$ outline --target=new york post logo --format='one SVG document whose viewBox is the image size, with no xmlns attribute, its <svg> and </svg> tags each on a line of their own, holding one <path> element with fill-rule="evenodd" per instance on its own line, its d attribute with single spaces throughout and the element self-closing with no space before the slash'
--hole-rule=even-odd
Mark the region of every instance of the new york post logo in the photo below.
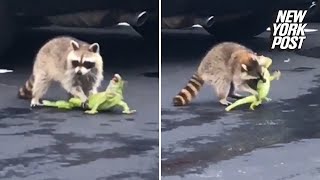
<svg viewBox="0 0 320 180">
<path fill-rule="evenodd" d="M 304 18 L 307 12 L 307 10 L 279 10 L 275 23 L 273 23 L 271 30 L 272 40 L 273 38 L 271 49 L 292 50 L 297 49 L 301 49 L 303 43 L 306 38 L 305 32 L 305 28 L 307 24 L 308 23 L 303 23 Z"/>
</svg>

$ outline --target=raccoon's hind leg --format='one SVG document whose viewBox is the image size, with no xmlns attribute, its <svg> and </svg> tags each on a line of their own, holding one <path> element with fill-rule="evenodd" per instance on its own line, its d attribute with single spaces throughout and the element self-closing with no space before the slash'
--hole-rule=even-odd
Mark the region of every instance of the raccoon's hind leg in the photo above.
<svg viewBox="0 0 320 180">
<path fill-rule="evenodd" d="M 228 97 L 230 97 L 236 99 L 241 99 L 245 97 L 245 96 L 242 95 L 237 93 L 235 87 L 234 83 L 232 82 L 231 81 L 230 88 L 230 89 Z"/>
<path fill-rule="evenodd" d="M 34 75 L 34 82 L 32 94 L 32 98 L 30 106 L 32 107 L 39 106 L 41 105 L 40 100 L 47 91 L 50 85 L 51 81 L 51 79 L 47 77 L 48 76 L 44 73 L 39 73 L 36 75 Z"/>
<path fill-rule="evenodd" d="M 228 97 L 231 86 L 231 82 L 230 81 L 223 79 L 225 80 L 220 80 L 216 83 L 211 84 L 215 87 L 215 88 L 217 95 L 219 99 L 220 104 L 225 105 L 223 106 L 227 106 L 231 104 L 233 104 L 227 100 L 227 96 Z"/>
</svg>

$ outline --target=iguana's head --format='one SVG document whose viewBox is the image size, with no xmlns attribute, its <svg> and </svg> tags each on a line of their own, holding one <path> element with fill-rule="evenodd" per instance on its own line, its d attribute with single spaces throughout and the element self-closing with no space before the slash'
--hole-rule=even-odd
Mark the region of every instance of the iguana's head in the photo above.
<svg viewBox="0 0 320 180">
<path fill-rule="evenodd" d="M 257 60 L 260 66 L 262 66 L 268 68 L 270 67 L 272 63 L 272 59 L 266 56 L 260 55 L 258 57 L 257 55 Z"/>
<path fill-rule="evenodd" d="M 113 78 L 110 81 L 109 85 L 106 90 L 107 91 L 112 91 L 116 93 L 121 93 L 121 95 L 124 87 L 125 82 L 119 74 L 114 74 Z"/>
</svg>

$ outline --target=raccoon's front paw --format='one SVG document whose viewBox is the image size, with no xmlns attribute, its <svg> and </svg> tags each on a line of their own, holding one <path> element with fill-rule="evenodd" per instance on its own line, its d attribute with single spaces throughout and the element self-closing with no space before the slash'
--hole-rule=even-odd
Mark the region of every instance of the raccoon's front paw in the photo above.
<svg viewBox="0 0 320 180">
<path fill-rule="evenodd" d="M 232 104 L 232 103 L 225 99 L 223 99 L 219 101 L 220 103 L 221 104 L 225 106 L 228 106 Z"/>
<path fill-rule="evenodd" d="M 234 94 L 231 94 L 228 96 L 234 99 L 241 99 L 245 97 L 245 96 L 242 95 L 237 93 L 232 93 Z"/>
<path fill-rule="evenodd" d="M 89 93 L 90 96 L 98 93 L 97 90 L 90 90 Z"/>
<path fill-rule="evenodd" d="M 81 108 L 84 109 L 88 109 L 89 108 L 88 101 L 87 99 L 86 101 L 81 103 Z"/>
<path fill-rule="evenodd" d="M 254 90 L 250 93 L 253 95 L 257 97 L 259 97 L 259 93 L 255 90 Z"/>
<path fill-rule="evenodd" d="M 41 103 L 43 102 L 39 102 L 41 101 L 39 100 L 32 99 L 30 105 L 30 107 L 31 109 L 36 107 L 45 106 Z"/>
</svg>

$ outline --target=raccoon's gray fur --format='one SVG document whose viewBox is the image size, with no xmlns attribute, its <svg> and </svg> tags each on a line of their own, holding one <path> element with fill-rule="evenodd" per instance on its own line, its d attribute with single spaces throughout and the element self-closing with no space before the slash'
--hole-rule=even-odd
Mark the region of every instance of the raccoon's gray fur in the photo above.
<svg viewBox="0 0 320 180">
<path fill-rule="evenodd" d="M 236 91 L 244 91 L 248 92 L 252 94 L 257 94 L 256 90 L 250 88 L 246 82 L 246 80 L 253 79 L 258 79 L 262 78 L 261 69 L 257 60 L 258 56 L 250 49 L 244 46 L 237 43 L 231 42 L 224 42 L 214 46 L 206 55 L 201 62 L 196 73 L 192 77 L 189 81 L 186 87 L 181 90 L 175 98 L 174 96 L 173 103 L 176 106 L 182 106 L 188 104 L 198 93 L 203 84 L 206 83 L 213 86 L 215 89 L 219 99 L 219 102 L 224 105 L 228 105 L 231 104 L 227 99 L 228 96 L 236 98 L 243 97 L 236 93 Z"/>
<path fill-rule="evenodd" d="M 29 79 L 24 86 L 19 89 L 18 95 L 20 98 L 31 99 L 31 106 L 41 105 L 40 100 L 48 89 L 52 81 L 56 81 L 60 83 L 63 88 L 71 95 L 79 98 L 84 102 L 86 101 L 89 94 L 97 92 L 97 89 L 100 85 L 103 78 L 103 60 L 100 54 L 100 48 L 98 43 L 90 44 L 72 37 L 64 36 L 60 36 L 52 39 L 45 43 L 37 53 L 33 67 L 33 72 Z"/>
</svg>

